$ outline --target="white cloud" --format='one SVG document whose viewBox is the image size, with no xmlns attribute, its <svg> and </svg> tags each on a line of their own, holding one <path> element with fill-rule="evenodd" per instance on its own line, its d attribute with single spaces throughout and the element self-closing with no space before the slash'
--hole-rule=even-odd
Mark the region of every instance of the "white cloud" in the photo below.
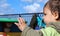
<svg viewBox="0 0 60 36">
<path fill-rule="evenodd" d="M 39 12 L 43 12 L 43 4 L 41 7 L 40 4 L 41 3 L 45 4 L 48 0 L 23 0 L 23 2 L 31 3 L 33 3 L 33 4 L 25 6 L 24 7 L 24 11 L 25 9 L 27 13 L 34 13 Z M 28 2 L 28 1 L 29 1 L 30 2 Z"/>
<path fill-rule="evenodd" d="M 33 2 L 38 3 L 42 2 L 45 3 L 49 0 L 22 0 L 20 1 L 27 2 L 32 3 Z"/>
<path fill-rule="evenodd" d="M 6 3 L 8 1 L 6 0 L 0 0 L 0 4 Z"/>
<path fill-rule="evenodd" d="M 32 2 L 34 0 L 22 0 L 20 1 L 27 2 Z"/>
<path fill-rule="evenodd" d="M 43 0 L 34 0 L 34 2 L 41 3 L 39 2 L 43 2 Z"/>
<path fill-rule="evenodd" d="M 27 11 L 25 12 L 32 13 L 36 13 L 41 11 L 40 7 L 41 9 L 40 4 L 34 3 L 34 4 L 26 6 L 23 8 Z"/>
<path fill-rule="evenodd" d="M 3 14 L 4 13 L 6 14 L 12 12 L 17 12 L 17 10 L 15 10 L 15 9 L 11 7 L 11 5 L 7 3 L 7 0 L 0 0 L 0 13 Z M 8 12 L 6 13 L 4 12 Z M 1 12 L 2 12 L 3 13 L 1 13 Z"/>
<path fill-rule="evenodd" d="M 39 3 L 40 2 L 45 3 L 49 0 L 36 0 L 38 1 L 35 0 L 35 2 Z"/>
<path fill-rule="evenodd" d="M 6 8 L 10 6 L 10 4 L 4 3 L 5 4 L 1 4 L 0 7 L 2 8 Z"/>
</svg>

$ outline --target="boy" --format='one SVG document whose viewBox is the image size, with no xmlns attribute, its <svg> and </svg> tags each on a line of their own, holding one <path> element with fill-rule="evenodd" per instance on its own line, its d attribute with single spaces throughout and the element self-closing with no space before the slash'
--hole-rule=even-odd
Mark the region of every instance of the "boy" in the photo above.
<svg viewBox="0 0 60 36">
<path fill-rule="evenodd" d="M 22 32 L 23 30 L 22 35 L 23 36 L 60 36 L 60 0 L 50 0 L 45 4 L 44 8 L 43 12 L 44 10 L 44 21 L 46 24 L 47 25 L 45 29 L 44 28 L 40 30 L 37 32 L 29 27 L 27 25 L 26 27 L 25 21 L 21 18 L 19 18 L 18 22 L 19 20 L 19 23 L 15 23 Z"/>
</svg>

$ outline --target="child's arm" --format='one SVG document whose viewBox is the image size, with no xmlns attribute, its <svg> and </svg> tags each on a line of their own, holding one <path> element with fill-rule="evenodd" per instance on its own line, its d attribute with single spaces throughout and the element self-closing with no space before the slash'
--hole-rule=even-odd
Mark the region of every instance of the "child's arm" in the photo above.
<svg viewBox="0 0 60 36">
<path fill-rule="evenodd" d="M 22 32 L 22 36 L 41 36 L 42 34 L 41 30 L 40 32 L 38 32 L 36 31 L 27 26 L 26 27 L 25 21 L 21 18 L 19 18 L 18 22 L 20 23 L 15 23 Z"/>
<path fill-rule="evenodd" d="M 34 30 L 27 26 L 26 26 L 24 30 L 23 31 L 21 36 L 43 36 L 43 34 L 40 30 L 39 32 Z"/>
</svg>

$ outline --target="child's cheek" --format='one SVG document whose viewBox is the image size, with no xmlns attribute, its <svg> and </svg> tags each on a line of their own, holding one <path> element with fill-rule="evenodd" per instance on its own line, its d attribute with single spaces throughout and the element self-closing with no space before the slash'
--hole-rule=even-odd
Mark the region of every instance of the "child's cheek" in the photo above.
<svg viewBox="0 0 60 36">
<path fill-rule="evenodd" d="M 45 15 L 44 20 L 45 24 L 47 21 L 47 17 Z"/>
<path fill-rule="evenodd" d="M 49 19 L 47 16 L 45 16 L 44 21 L 45 23 L 49 23 L 50 20 Z"/>
</svg>

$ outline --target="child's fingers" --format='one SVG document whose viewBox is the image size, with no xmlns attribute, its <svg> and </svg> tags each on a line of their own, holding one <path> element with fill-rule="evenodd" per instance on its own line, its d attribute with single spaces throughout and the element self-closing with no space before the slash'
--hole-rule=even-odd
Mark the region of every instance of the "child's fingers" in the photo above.
<svg viewBox="0 0 60 36">
<path fill-rule="evenodd" d="M 19 24 L 17 23 L 14 24 L 17 25 L 19 28 Z"/>
<path fill-rule="evenodd" d="M 18 23 L 21 24 L 21 21 L 19 17 L 18 19 Z"/>
<path fill-rule="evenodd" d="M 22 17 L 22 19 L 25 24 L 25 21 Z"/>
<path fill-rule="evenodd" d="M 25 23 L 24 19 L 23 18 L 19 18 L 19 20 L 18 20 L 21 24 Z"/>
</svg>

